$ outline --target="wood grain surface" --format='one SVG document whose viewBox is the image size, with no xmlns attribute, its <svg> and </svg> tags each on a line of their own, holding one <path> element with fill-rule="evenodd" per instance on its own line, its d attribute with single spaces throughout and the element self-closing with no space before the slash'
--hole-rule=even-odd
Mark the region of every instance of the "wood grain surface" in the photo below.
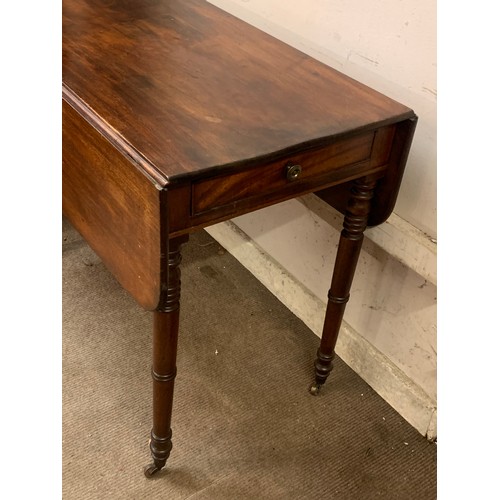
<svg viewBox="0 0 500 500">
<path fill-rule="evenodd" d="M 367 128 L 372 130 L 385 123 L 392 123 L 414 115 L 408 108 L 355 81 L 224 12 L 203 0 L 120 0 L 63 0 L 63 78 L 65 86 L 84 103 L 82 109 L 104 124 L 113 143 L 115 134 L 134 147 L 146 161 L 170 183 L 212 174 L 254 158 L 268 159 L 282 151 L 295 152 L 312 145 L 327 144 L 340 135 Z"/>
<path fill-rule="evenodd" d="M 66 216 L 99 256 L 124 288 L 146 309 L 155 309 L 160 299 L 161 263 L 162 247 L 166 247 L 165 238 L 162 234 L 160 207 L 163 194 L 142 172 L 121 154 L 94 128 L 88 123 L 69 105 L 63 102 L 63 167 L 62 171 L 63 211 Z"/>
</svg>

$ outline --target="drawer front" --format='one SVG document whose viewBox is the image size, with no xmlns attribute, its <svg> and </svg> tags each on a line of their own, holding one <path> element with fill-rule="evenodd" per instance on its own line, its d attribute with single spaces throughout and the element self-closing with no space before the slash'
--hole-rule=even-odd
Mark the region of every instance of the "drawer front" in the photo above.
<svg viewBox="0 0 500 500">
<path fill-rule="evenodd" d="M 232 174 L 224 175 L 193 183 L 192 192 L 192 214 L 196 215 L 211 210 L 229 205 L 236 205 L 241 201 L 256 197 L 264 197 L 280 190 L 286 190 L 293 187 L 293 191 L 300 190 L 301 185 L 308 188 L 317 181 L 318 186 L 328 181 L 328 176 L 333 177 L 341 168 L 368 160 L 371 156 L 375 133 L 370 132 L 353 137 L 340 140 L 333 144 L 320 149 L 299 153 L 280 160 Z"/>
</svg>

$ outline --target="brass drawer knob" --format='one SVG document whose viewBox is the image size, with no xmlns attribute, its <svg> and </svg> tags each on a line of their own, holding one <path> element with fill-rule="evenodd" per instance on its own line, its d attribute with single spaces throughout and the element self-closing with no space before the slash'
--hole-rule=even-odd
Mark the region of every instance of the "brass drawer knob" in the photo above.
<svg viewBox="0 0 500 500">
<path fill-rule="evenodd" d="M 288 164 L 286 167 L 286 177 L 288 181 L 294 181 L 298 179 L 302 171 L 302 169 L 301 165 L 297 164 Z"/>
</svg>

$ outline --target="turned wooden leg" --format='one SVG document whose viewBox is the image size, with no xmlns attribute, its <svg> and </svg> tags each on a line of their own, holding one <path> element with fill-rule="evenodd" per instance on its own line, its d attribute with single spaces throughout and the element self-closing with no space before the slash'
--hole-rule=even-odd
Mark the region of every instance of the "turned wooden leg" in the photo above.
<svg viewBox="0 0 500 500">
<path fill-rule="evenodd" d="M 335 263 L 331 286 L 328 296 L 328 301 L 322 336 L 315 363 L 315 381 L 310 388 L 310 392 L 316 396 L 328 377 L 333 367 L 334 350 L 341 324 L 346 304 L 349 299 L 349 294 L 363 240 L 363 233 L 366 228 L 370 207 L 370 202 L 376 182 L 367 177 L 356 181 L 352 189 L 345 216 Z"/>
<path fill-rule="evenodd" d="M 176 362 L 180 301 L 180 269 L 181 255 L 180 250 L 181 244 L 187 241 L 187 237 L 170 240 L 169 244 L 168 267 L 166 279 L 167 287 L 165 296 L 160 310 L 154 311 L 153 336 L 153 361 L 152 368 L 153 390 L 153 427 L 151 433 L 150 447 L 153 463 L 145 467 L 144 472 L 147 478 L 158 472 L 164 466 L 172 448 L 172 441 L 171 420 L 173 400 L 174 384 L 176 373 Z"/>
</svg>

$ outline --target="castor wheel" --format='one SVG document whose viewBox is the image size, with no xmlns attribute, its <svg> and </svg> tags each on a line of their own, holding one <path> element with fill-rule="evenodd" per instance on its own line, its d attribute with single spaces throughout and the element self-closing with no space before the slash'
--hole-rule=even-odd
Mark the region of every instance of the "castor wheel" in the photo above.
<svg viewBox="0 0 500 500">
<path fill-rule="evenodd" d="M 315 395 L 319 395 L 322 385 L 320 384 L 314 383 L 310 386 L 309 390 L 310 394 Z"/>
<path fill-rule="evenodd" d="M 153 477 L 157 472 L 161 470 L 161 467 L 159 467 L 155 464 L 153 463 L 146 466 L 145 466 L 143 470 L 145 475 L 148 479 Z"/>
<path fill-rule="evenodd" d="M 315 382 L 310 386 L 309 390 L 310 394 L 315 395 L 315 396 L 318 395 L 322 386 L 322 384 L 318 384 Z"/>
</svg>

